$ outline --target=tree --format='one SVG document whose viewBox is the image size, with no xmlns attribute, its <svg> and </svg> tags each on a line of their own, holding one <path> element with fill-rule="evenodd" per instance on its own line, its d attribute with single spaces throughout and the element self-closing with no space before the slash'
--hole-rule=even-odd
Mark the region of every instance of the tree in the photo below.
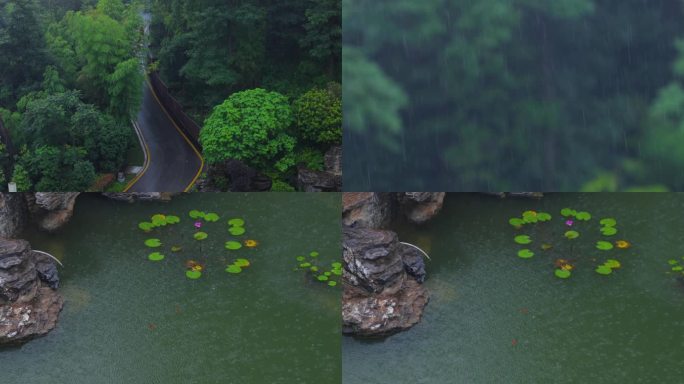
<svg viewBox="0 0 684 384">
<path fill-rule="evenodd" d="M 110 76 L 108 80 L 109 106 L 109 110 L 112 115 L 122 117 L 133 118 L 140 110 L 142 99 L 141 85 L 144 80 L 141 67 L 138 59 L 133 58 L 126 61 L 121 62 L 116 66 L 115 70 Z"/>
<path fill-rule="evenodd" d="M 341 56 L 342 21 L 340 0 L 321 0 L 311 2 L 311 7 L 306 10 L 306 22 L 304 26 L 306 30 L 306 34 L 301 39 L 302 46 L 308 49 L 310 56 L 327 64 L 331 76 L 336 76 L 334 72 L 339 71 Z"/>
<path fill-rule="evenodd" d="M 25 138 L 25 142 L 33 148 L 44 145 L 52 145 L 59 146 L 67 144 L 74 144 L 69 134 L 69 129 L 71 125 L 71 117 L 83 104 L 79 98 L 79 93 L 76 91 L 67 91 L 67 92 L 50 95 L 43 98 L 39 98 L 28 102 L 22 119 L 21 128 Z"/>
<path fill-rule="evenodd" d="M 62 148 L 51 146 L 42 146 L 21 156 L 20 163 L 15 169 L 15 176 L 17 167 L 24 167 L 36 191 L 52 191 L 57 192 L 80 191 L 86 191 L 95 179 L 95 170 L 92 164 L 85 159 L 85 151 L 79 148 L 66 146 Z"/>
<path fill-rule="evenodd" d="M 342 106 L 341 100 L 329 91 L 320 89 L 312 89 L 294 102 L 293 109 L 296 125 L 303 138 L 318 144 L 340 144 L 342 137 Z"/>
<path fill-rule="evenodd" d="M 17 187 L 17 192 L 27 192 L 31 190 L 32 184 L 29 177 L 28 173 L 21 164 L 15 165 L 11 181 L 15 183 Z"/>
<path fill-rule="evenodd" d="M 230 159 L 235 159 L 243 161 L 249 165 L 262 170 L 270 170 L 274 168 L 280 171 L 284 171 L 294 165 L 293 150 L 296 144 L 296 140 L 285 132 L 292 123 L 292 112 L 286 97 L 275 92 L 270 92 L 263 89 L 254 89 L 236 93 L 232 95 L 223 103 L 215 108 L 205 123 L 200 135 L 200 140 L 203 146 L 205 158 L 209 164 L 216 163 Z"/>
</svg>

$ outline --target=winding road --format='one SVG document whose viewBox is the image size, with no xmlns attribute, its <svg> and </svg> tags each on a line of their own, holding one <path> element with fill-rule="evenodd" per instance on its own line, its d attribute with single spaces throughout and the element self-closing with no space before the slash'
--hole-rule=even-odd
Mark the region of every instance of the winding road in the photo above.
<svg viewBox="0 0 684 384">
<path fill-rule="evenodd" d="M 202 171 L 204 164 L 203 158 L 199 152 L 191 143 L 162 106 L 148 82 L 144 86 L 144 92 L 141 110 L 134 125 L 141 140 L 146 156 L 145 164 L 142 170 L 127 186 L 123 192 L 186 192 L 191 189 Z"/>
</svg>

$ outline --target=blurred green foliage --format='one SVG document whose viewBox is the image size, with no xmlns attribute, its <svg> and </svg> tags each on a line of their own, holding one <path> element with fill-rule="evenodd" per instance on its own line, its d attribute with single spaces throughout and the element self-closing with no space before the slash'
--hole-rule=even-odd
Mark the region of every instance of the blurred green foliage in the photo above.
<svg viewBox="0 0 684 384">
<path fill-rule="evenodd" d="M 344 0 L 344 60 L 343 64 L 345 159 L 345 190 L 440 190 L 463 191 L 537 190 L 550 191 L 647 190 L 684 189 L 684 157 L 677 148 L 684 138 L 684 52 L 684 43 L 677 42 L 684 37 L 683 8 L 680 0 L 603 0 L 479 0 L 392 0 Z"/>
</svg>

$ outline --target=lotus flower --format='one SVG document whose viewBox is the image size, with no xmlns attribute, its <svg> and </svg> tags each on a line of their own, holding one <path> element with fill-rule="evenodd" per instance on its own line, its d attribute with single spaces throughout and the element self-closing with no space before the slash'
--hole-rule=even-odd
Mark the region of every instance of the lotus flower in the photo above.
<svg viewBox="0 0 684 384">
<path fill-rule="evenodd" d="M 565 225 L 569 226 L 570 228 L 574 223 L 574 221 L 570 219 L 565 221 Z"/>
<path fill-rule="evenodd" d="M 195 228 L 200 229 L 202 226 L 202 222 L 200 221 L 196 221 L 194 224 Z"/>
</svg>

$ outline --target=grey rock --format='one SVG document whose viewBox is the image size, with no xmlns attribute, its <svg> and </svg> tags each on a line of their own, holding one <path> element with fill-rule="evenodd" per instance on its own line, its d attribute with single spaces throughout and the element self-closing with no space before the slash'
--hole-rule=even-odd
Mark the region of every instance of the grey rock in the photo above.
<svg viewBox="0 0 684 384">
<path fill-rule="evenodd" d="M 18 236 L 25 226 L 27 219 L 27 212 L 26 205 L 23 194 L 13 193 L 0 193 L 0 237 L 11 238 Z"/>
<path fill-rule="evenodd" d="M 408 192 L 398 195 L 401 213 L 411 222 L 417 224 L 423 224 L 435 217 L 439 212 L 441 210 L 446 193 L 442 192 Z"/>
<path fill-rule="evenodd" d="M 55 232 L 65 225 L 72 217 L 76 199 L 80 193 L 56 193 L 38 192 L 33 195 L 25 194 L 32 220 L 37 224 L 40 229 L 49 232 Z"/>
<path fill-rule="evenodd" d="M 343 195 L 343 211 L 342 216 L 343 224 L 350 227 L 369 228 L 375 229 L 384 228 L 389 224 L 393 216 L 393 195 L 389 193 L 357 192 L 345 192 Z"/>
</svg>

